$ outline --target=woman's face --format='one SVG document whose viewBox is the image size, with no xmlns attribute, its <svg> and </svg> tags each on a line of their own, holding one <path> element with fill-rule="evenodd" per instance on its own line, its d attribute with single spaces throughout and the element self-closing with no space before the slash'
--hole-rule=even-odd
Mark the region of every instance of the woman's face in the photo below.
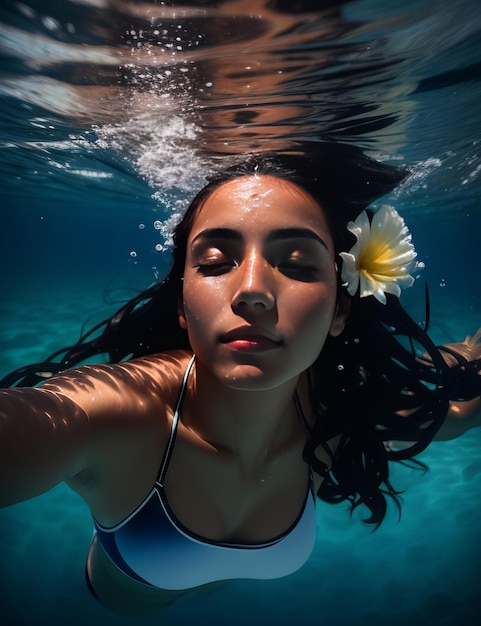
<svg viewBox="0 0 481 626">
<path fill-rule="evenodd" d="M 231 388 L 251 390 L 271 389 L 296 377 L 313 363 L 321 351 L 328 333 L 338 335 L 344 327 L 344 316 L 337 313 L 336 297 L 337 285 L 333 243 L 323 211 L 309 195 L 293 183 L 266 175 L 240 177 L 225 183 L 214 191 L 199 208 L 188 239 L 183 286 L 183 303 L 179 312 L 179 320 L 182 327 L 187 329 L 192 348 L 198 358 L 218 379 Z"/>
</svg>

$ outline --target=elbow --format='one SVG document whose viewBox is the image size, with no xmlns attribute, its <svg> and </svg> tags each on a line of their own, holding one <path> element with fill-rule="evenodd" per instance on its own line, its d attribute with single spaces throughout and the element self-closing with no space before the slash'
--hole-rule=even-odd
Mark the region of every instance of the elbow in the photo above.
<svg viewBox="0 0 481 626">
<path fill-rule="evenodd" d="M 445 422 L 434 438 L 435 441 L 441 441 L 455 439 L 461 436 L 468 431 L 474 428 L 481 426 L 481 397 L 475 399 L 463 402 L 451 402 Z"/>
</svg>

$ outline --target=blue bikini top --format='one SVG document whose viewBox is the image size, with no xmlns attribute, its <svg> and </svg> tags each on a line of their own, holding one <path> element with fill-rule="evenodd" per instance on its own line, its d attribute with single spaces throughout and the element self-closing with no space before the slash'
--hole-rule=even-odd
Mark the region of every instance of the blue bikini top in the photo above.
<svg viewBox="0 0 481 626">
<path fill-rule="evenodd" d="M 112 562 L 127 576 L 143 584 L 167 590 L 184 590 L 215 581 L 234 579 L 274 579 L 288 575 L 298 570 L 309 558 L 314 546 L 316 533 L 315 506 L 311 483 L 308 487 L 305 501 L 297 519 L 291 527 L 280 536 L 263 543 L 236 544 L 217 542 L 198 536 L 179 522 L 168 505 L 163 486 L 174 444 L 188 377 L 194 362 L 194 356 L 186 369 L 175 410 L 169 440 L 163 457 L 158 477 L 151 492 L 132 514 L 116 526 L 110 528 L 104 527 L 94 520 L 98 541 Z"/>
</svg>

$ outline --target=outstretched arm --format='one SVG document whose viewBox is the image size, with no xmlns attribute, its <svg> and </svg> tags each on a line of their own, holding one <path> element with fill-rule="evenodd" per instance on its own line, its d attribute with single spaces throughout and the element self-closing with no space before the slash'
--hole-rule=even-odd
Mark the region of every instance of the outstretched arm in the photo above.
<svg viewBox="0 0 481 626">
<path fill-rule="evenodd" d="M 481 426 L 481 400 L 479 397 L 473 400 L 464 402 L 451 402 L 449 410 L 444 424 L 434 437 L 433 441 L 441 441 L 454 439 L 462 435 L 469 430 Z"/>
<path fill-rule="evenodd" d="M 459 367 L 465 373 L 467 384 L 476 384 L 477 396 L 470 400 L 460 402 L 452 400 L 445 422 L 434 438 L 434 440 L 444 440 L 456 438 L 472 428 L 481 426 L 481 328 L 472 337 L 467 336 L 463 342 L 448 344 L 440 347 L 441 352 L 447 364 L 452 367 Z M 475 361 L 479 362 L 475 369 L 472 365 Z M 469 379 L 466 371 L 471 368 Z"/>
<path fill-rule="evenodd" d="M 135 473 L 146 454 L 146 450 L 153 451 L 154 457 L 167 441 L 169 429 L 166 417 L 175 404 L 179 387 L 189 354 L 182 352 L 174 352 L 117 364 L 89 365 L 66 371 L 51 378 L 38 388 L 17 388 L 0 390 L 0 506 L 6 506 L 41 494 L 64 480 L 85 499 L 90 507 L 105 513 L 105 496 L 126 472 L 126 466 L 130 463 Z"/>
<path fill-rule="evenodd" d="M 46 491 L 62 481 L 67 480 L 81 471 L 85 464 L 89 426 L 87 415 L 76 403 L 64 395 L 42 388 L 0 389 L 0 506 L 4 506 L 36 496 Z"/>
</svg>

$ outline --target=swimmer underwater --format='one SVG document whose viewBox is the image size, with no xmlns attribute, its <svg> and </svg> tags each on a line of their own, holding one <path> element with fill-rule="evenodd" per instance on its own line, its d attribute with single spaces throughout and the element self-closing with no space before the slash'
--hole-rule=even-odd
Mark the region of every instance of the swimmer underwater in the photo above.
<svg viewBox="0 0 481 626">
<path fill-rule="evenodd" d="M 85 500 L 92 513 L 96 530 L 87 561 L 87 581 L 95 597 L 118 613 L 135 616 L 155 611 L 180 594 L 213 583 L 235 578 L 274 579 L 295 572 L 308 560 L 315 543 L 315 496 L 330 503 L 349 501 L 351 508 L 368 507 L 367 523 L 379 525 L 385 516 L 388 498 L 400 506 L 389 476 L 389 462 L 412 459 L 434 439 L 454 438 L 481 423 L 481 334 L 439 348 L 399 304 L 400 289 L 410 285 L 416 255 L 403 219 L 389 206 L 372 213 L 367 206 L 399 184 L 408 172 L 373 160 L 353 146 L 324 142 L 308 153 L 256 156 L 216 174 L 193 200 L 174 236 L 173 265 L 170 275 L 123 306 L 94 336 L 91 332 L 56 359 L 23 368 L 3 379 L 0 400 L 0 505 L 5 506 L 39 495 L 64 481 Z M 95 355 L 108 355 L 108 363 L 80 365 Z"/>
</svg>

